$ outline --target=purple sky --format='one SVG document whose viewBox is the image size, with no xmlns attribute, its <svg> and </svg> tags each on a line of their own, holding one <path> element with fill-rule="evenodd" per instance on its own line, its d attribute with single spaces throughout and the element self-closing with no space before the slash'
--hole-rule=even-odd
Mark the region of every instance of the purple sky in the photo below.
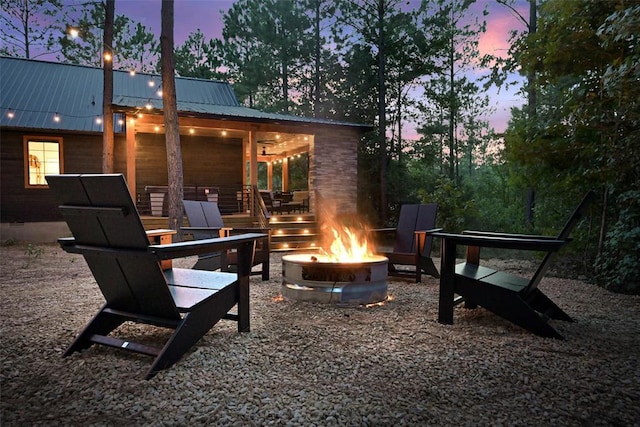
<svg viewBox="0 0 640 427">
<path fill-rule="evenodd" d="M 174 41 L 176 45 L 183 44 L 189 34 L 200 29 L 208 39 L 221 37 L 222 29 L 222 15 L 221 10 L 227 11 L 235 1 L 232 0 L 175 0 L 174 11 Z M 116 14 L 125 15 L 147 26 L 159 39 L 161 26 L 161 0 L 115 0 Z"/>
<path fill-rule="evenodd" d="M 176 45 L 183 44 L 189 33 L 200 29 L 207 38 L 221 38 L 222 24 L 222 11 L 228 10 L 234 2 L 233 0 L 175 0 L 174 40 Z M 523 30 L 522 23 L 505 7 L 497 4 L 496 0 L 479 0 L 472 6 L 472 10 L 480 16 L 481 12 L 485 7 L 489 8 L 490 13 L 486 18 L 488 24 L 487 31 L 480 39 L 480 48 L 481 54 L 488 53 L 498 54 L 505 53 L 508 46 L 507 42 L 510 30 Z M 126 15 L 144 24 L 159 37 L 160 31 L 160 20 L 161 0 L 116 0 L 116 13 Z M 516 89 L 498 91 L 493 87 L 489 92 L 495 112 L 489 116 L 490 122 L 497 132 L 503 131 L 510 116 L 511 107 L 522 105 L 523 99 L 515 93 Z M 528 17 L 528 0 L 516 0 L 514 5 L 524 17 Z"/>
</svg>

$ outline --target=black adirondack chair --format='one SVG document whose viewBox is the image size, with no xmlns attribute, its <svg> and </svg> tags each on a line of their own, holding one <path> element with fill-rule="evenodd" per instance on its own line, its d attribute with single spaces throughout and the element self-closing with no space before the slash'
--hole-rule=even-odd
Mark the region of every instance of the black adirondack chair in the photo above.
<svg viewBox="0 0 640 427">
<path fill-rule="evenodd" d="M 407 278 L 414 278 L 416 283 L 420 282 L 423 273 L 436 277 L 440 277 L 431 257 L 432 235 L 426 231 L 434 232 L 435 228 L 437 209 L 437 204 L 432 203 L 428 204 L 406 204 L 401 206 L 400 216 L 396 228 L 377 229 L 371 230 L 377 241 L 381 241 L 383 234 L 394 234 L 394 244 L 392 249 L 386 249 L 378 245 L 376 253 L 389 258 L 388 275 Z M 398 266 L 405 266 L 399 269 Z"/>
<path fill-rule="evenodd" d="M 540 336 L 564 339 L 548 322 L 551 319 L 574 321 L 537 287 L 560 249 L 569 242 L 569 237 L 572 230 L 586 212 L 596 193 L 589 191 L 556 237 L 472 231 L 466 231 L 461 234 L 436 232 L 432 235 L 442 239 L 441 275 L 439 297 L 439 323 L 453 324 L 454 305 L 465 301 L 466 308 L 474 308 L 479 305 L 504 318 Z M 547 252 L 534 275 L 529 279 L 485 267 L 480 265 L 480 250 L 484 247 Z M 456 250 L 459 244 L 467 247 L 466 261 L 456 265 Z"/>
<path fill-rule="evenodd" d="M 238 322 L 238 332 L 249 331 L 249 279 L 250 263 L 256 240 L 265 237 L 261 234 L 254 234 L 151 246 L 123 176 L 119 174 L 101 175 L 55 175 L 46 177 L 50 188 L 74 237 L 58 239 L 64 251 L 83 255 L 106 301 L 104 305 L 64 353 L 65 357 L 96 344 L 109 346 L 152 356 L 154 360 L 146 375 L 147 380 L 159 371 L 173 365 L 221 319 L 230 319 Z M 176 268 L 162 269 L 160 261 L 229 249 L 234 247 L 238 252 L 238 273 L 213 272 Z M 162 347 L 119 338 L 110 334 L 125 322 L 134 322 L 172 329 L 172 333 Z M 237 314 L 228 312 L 237 304 Z"/>
<path fill-rule="evenodd" d="M 249 233 L 260 233 L 266 236 L 256 242 L 256 248 L 252 262 L 252 266 L 261 265 L 260 270 L 252 270 L 251 274 L 260 274 L 263 280 L 269 280 L 270 246 L 271 230 L 267 228 L 235 227 L 225 227 L 224 222 L 217 203 L 201 201 L 183 200 L 183 207 L 189 222 L 189 227 L 181 227 L 182 232 L 192 234 L 194 239 L 203 239 Z M 223 271 L 232 271 L 237 268 L 238 258 L 236 251 L 225 251 L 200 255 L 193 268 L 213 271 L 219 269 Z"/>
</svg>

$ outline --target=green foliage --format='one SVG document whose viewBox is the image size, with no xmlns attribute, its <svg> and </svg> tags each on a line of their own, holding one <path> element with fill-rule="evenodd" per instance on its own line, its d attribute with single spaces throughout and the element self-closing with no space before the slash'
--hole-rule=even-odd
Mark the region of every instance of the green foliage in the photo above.
<svg viewBox="0 0 640 427">
<path fill-rule="evenodd" d="M 14 246 L 18 244 L 18 242 L 16 239 L 12 238 L 8 239 L 7 239 L 0 242 L 0 246 Z"/>
<path fill-rule="evenodd" d="M 637 219 L 631 198 L 640 189 L 640 89 L 637 83 L 640 78 L 640 46 L 638 32 L 640 21 L 640 2 L 619 0 L 607 2 L 580 1 L 567 2 L 545 1 L 540 8 L 538 31 L 520 39 L 512 53 L 526 74 L 535 73 L 537 103 L 530 108 L 514 112 L 505 140 L 505 157 L 521 176 L 520 181 L 545 193 L 537 207 L 550 222 L 536 222 L 536 228 L 544 228 L 556 223 L 557 207 L 566 207 L 589 188 L 606 189 L 623 209 L 612 211 L 605 205 L 601 207 L 600 233 L 577 233 L 577 245 L 588 249 L 582 253 L 583 262 L 588 265 L 598 251 L 596 269 L 600 282 L 611 289 L 638 293 Z M 595 241 L 599 234 L 605 236 L 599 248 Z"/>
<path fill-rule="evenodd" d="M 596 259 L 597 282 L 604 287 L 616 292 L 635 294 L 640 294 L 640 191 L 628 191 L 617 196 L 615 204 L 617 215 L 617 219 L 607 233 L 603 250 Z"/>
<path fill-rule="evenodd" d="M 2 30 L 0 34 L 0 54 L 9 56 L 35 59 L 40 56 L 47 54 L 52 47 L 55 34 L 63 30 L 61 23 L 68 21 L 68 13 L 75 8 L 64 6 L 60 0 L 1 0 L 0 5 L 0 22 Z M 37 55 L 34 51 L 40 51 Z"/>
<path fill-rule="evenodd" d="M 78 30 L 78 37 L 72 38 L 68 33 L 67 28 L 61 29 L 56 42 L 61 47 L 57 58 L 62 62 L 99 67 L 102 66 L 103 41 L 105 14 L 104 4 L 100 2 L 94 3 L 89 2 L 82 5 L 81 17 L 73 27 Z M 144 25 L 132 21 L 129 17 L 117 14 L 114 18 L 112 47 L 114 68 L 129 69 L 144 72 L 150 72 L 158 70 L 159 44 L 155 37 Z"/>
<path fill-rule="evenodd" d="M 218 70 L 221 66 L 222 62 L 217 49 L 218 45 L 214 40 L 207 41 L 199 28 L 196 32 L 190 34 L 184 44 L 175 48 L 175 68 L 176 72 L 179 76 L 206 79 L 213 79 L 220 78 L 223 74 Z"/>
<path fill-rule="evenodd" d="M 44 252 L 44 248 L 36 246 L 31 243 L 30 243 L 26 246 L 25 250 L 25 254 L 29 256 L 32 259 L 37 260 Z"/>
<path fill-rule="evenodd" d="M 434 202 L 438 204 L 437 226 L 450 232 L 461 232 L 465 227 L 476 214 L 475 204 L 468 191 L 456 185 L 454 181 L 447 177 L 442 177 L 436 181 L 434 189 L 430 192 L 420 191 L 422 203 L 429 203 Z"/>
</svg>

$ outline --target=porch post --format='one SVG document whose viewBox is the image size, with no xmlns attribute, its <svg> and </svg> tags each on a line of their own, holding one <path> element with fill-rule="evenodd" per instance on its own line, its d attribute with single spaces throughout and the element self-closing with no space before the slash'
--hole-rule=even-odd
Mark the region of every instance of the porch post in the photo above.
<svg viewBox="0 0 640 427">
<path fill-rule="evenodd" d="M 136 191 L 136 159 L 135 122 L 132 116 L 125 116 L 126 136 L 126 180 L 133 200 L 137 202 Z"/>
<path fill-rule="evenodd" d="M 258 177 L 257 156 L 258 151 L 257 148 L 257 133 L 254 131 L 249 131 L 250 149 L 250 184 L 252 188 L 257 186 Z M 252 190 L 251 194 L 250 213 L 251 216 L 255 216 L 254 208 L 255 204 L 253 199 L 254 195 Z"/>
<path fill-rule="evenodd" d="M 258 164 L 257 155 L 258 151 L 257 146 L 257 133 L 254 131 L 249 131 L 250 147 L 250 180 L 249 184 L 253 186 L 257 186 L 258 178 Z"/>
<path fill-rule="evenodd" d="M 283 159 L 282 168 L 282 191 L 289 191 L 289 184 L 288 179 L 289 175 L 288 170 L 289 157 L 285 156 Z"/>
</svg>

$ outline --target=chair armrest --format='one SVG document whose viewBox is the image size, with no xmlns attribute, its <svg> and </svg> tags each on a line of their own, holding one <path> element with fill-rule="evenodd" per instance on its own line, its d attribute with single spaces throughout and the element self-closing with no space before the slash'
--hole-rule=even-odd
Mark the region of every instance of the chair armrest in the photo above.
<svg viewBox="0 0 640 427">
<path fill-rule="evenodd" d="M 265 228 L 243 227 L 226 227 L 222 229 L 228 232 L 232 232 L 240 234 L 240 233 L 244 234 L 249 233 L 259 233 L 269 235 L 273 232 L 270 228 Z"/>
<path fill-rule="evenodd" d="M 444 229 L 440 228 L 433 228 L 435 229 L 421 230 L 417 230 L 413 233 L 419 234 L 432 235 L 435 233 L 440 232 Z"/>
<path fill-rule="evenodd" d="M 198 240 L 181 242 L 163 245 L 150 245 L 148 248 L 149 251 L 157 255 L 159 259 L 168 259 L 179 258 L 210 253 L 230 249 L 238 248 L 245 244 L 267 237 L 267 235 L 259 233 L 249 233 L 245 234 L 235 235 L 229 237 Z"/>
<path fill-rule="evenodd" d="M 505 237 L 465 234 L 446 233 L 442 232 L 435 232 L 432 236 L 441 238 L 450 242 L 456 245 L 461 245 L 483 247 L 490 247 L 508 249 L 512 249 L 553 252 L 558 251 L 568 241 L 553 239 L 537 239 L 527 238 Z"/>
<path fill-rule="evenodd" d="M 555 240 L 558 238 L 555 236 L 533 235 L 523 234 L 517 234 L 496 232 L 492 232 L 472 230 L 464 230 L 461 234 L 469 235 L 473 235 L 495 237 L 501 237 L 512 238 L 542 240 Z"/>
<path fill-rule="evenodd" d="M 224 230 L 229 228 L 223 227 L 181 227 L 180 230 L 184 232 L 219 232 L 220 230 Z"/>
</svg>

